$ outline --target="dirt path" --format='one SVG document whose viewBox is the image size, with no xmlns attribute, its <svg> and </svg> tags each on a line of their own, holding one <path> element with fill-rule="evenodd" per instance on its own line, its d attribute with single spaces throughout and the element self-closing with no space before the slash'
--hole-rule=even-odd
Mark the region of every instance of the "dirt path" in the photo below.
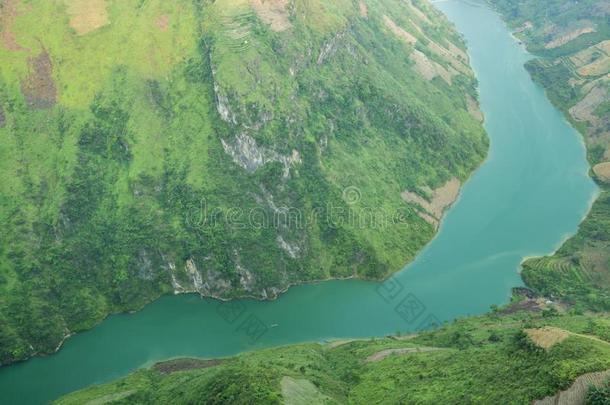
<svg viewBox="0 0 610 405">
<path fill-rule="evenodd" d="M 448 350 L 450 349 L 431 347 L 407 347 L 409 348 L 404 348 L 388 349 L 375 353 L 365 359 L 365 363 L 371 362 L 375 362 L 380 361 L 392 355 L 399 355 L 420 353 L 427 352 Z"/>
</svg>

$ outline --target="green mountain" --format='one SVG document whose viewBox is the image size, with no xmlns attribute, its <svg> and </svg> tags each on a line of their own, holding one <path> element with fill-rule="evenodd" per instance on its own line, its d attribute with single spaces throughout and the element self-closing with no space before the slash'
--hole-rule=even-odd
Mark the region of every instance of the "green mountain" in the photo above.
<svg viewBox="0 0 610 405">
<path fill-rule="evenodd" d="M 273 298 L 292 284 L 320 279 L 357 277 L 380 280 L 403 267 L 433 237 L 444 209 L 456 198 L 459 186 L 480 163 L 488 150 L 475 92 L 475 83 L 462 40 L 440 13 L 425 1 L 373 0 L 215 0 L 1 0 L 0 5 L 0 263 L 0 365 L 55 350 L 67 334 L 90 328 L 110 313 L 135 310 L 163 293 L 198 292 L 207 296 Z"/>
<path fill-rule="evenodd" d="M 538 399 L 552 405 L 560 395 L 574 405 L 588 396 L 591 404 L 603 404 L 592 400 L 605 394 L 603 384 L 610 375 L 610 323 L 608 319 L 514 311 L 520 304 L 516 303 L 503 312 L 460 321 L 437 330 L 420 335 L 361 341 L 332 342 L 324 344 L 307 344 L 246 353 L 233 358 L 213 360 L 179 359 L 157 364 L 112 383 L 93 387 L 66 396 L 54 402 L 59 404 L 107 403 L 120 404 L 161 404 L 170 403 L 242 404 L 265 403 L 305 404 L 370 403 L 399 404 L 479 404 L 529 404 Z"/>
<path fill-rule="evenodd" d="M 610 3 L 605 0 L 592 0 L 576 1 L 554 0 L 546 2 L 531 0 L 489 0 L 500 11 L 516 34 L 536 57 L 525 65 L 534 79 L 544 87 L 550 100 L 563 112 L 568 120 L 583 134 L 592 168 L 592 175 L 600 186 L 600 195 L 574 237 L 570 239 L 552 256 L 527 260 L 523 266 L 523 277 L 526 284 L 548 297 L 561 299 L 567 303 L 583 309 L 610 311 Z"/>
<path fill-rule="evenodd" d="M 242 354 L 234 358 L 213 360 L 179 359 L 157 364 L 118 381 L 76 392 L 58 400 L 59 405 L 93 401 L 113 401 L 117 403 L 162 403 L 166 402 L 247 403 L 523 403 L 552 404 L 556 403 L 609 404 L 610 397 L 610 324 L 607 312 L 610 308 L 610 195 L 608 167 L 610 159 L 609 93 L 610 53 L 607 47 L 610 39 L 609 6 L 605 0 L 586 0 L 580 1 L 490 0 L 535 57 L 526 66 L 535 80 L 544 86 L 550 99 L 583 134 L 594 178 L 598 181 L 601 193 L 576 235 L 570 239 L 552 256 L 530 259 L 524 263 L 523 280 L 541 296 L 525 290 L 526 296 L 515 295 L 512 303 L 504 308 L 494 308 L 489 315 L 463 319 L 421 335 L 372 340 L 300 345 Z"/>
</svg>

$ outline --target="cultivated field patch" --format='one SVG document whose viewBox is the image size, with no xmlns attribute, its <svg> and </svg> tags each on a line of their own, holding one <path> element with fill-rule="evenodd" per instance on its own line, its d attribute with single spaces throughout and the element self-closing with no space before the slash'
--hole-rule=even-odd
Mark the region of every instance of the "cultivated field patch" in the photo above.
<svg viewBox="0 0 610 405">
<path fill-rule="evenodd" d="M 412 45 L 416 43 L 417 41 L 416 37 L 406 31 L 400 27 L 391 19 L 387 16 L 384 15 L 383 19 L 386 26 L 397 36 L 401 39 L 408 43 Z"/>
<path fill-rule="evenodd" d="M 110 23 L 107 8 L 106 0 L 66 0 L 67 10 L 70 17 L 70 26 L 75 30 L 78 35 L 84 35 L 100 28 Z"/>
<path fill-rule="evenodd" d="M 272 30 L 278 32 L 284 31 L 290 28 L 292 25 L 289 19 L 288 5 L 289 5 L 288 0 L 250 0 L 250 3 L 260 20 L 269 25 Z"/>
<path fill-rule="evenodd" d="M 592 168 L 595 174 L 600 180 L 605 182 L 610 183 L 610 162 L 606 162 L 598 164 Z"/>
<path fill-rule="evenodd" d="M 532 341 L 535 344 L 539 347 L 547 350 L 557 344 L 562 342 L 570 336 L 569 332 L 565 330 L 553 327 L 543 327 L 545 328 L 531 329 L 526 329 L 525 332 Z"/>
<path fill-rule="evenodd" d="M 418 215 L 423 219 L 437 227 L 444 212 L 458 197 L 461 184 L 457 178 L 452 178 L 443 186 L 433 190 L 428 187 L 423 187 L 422 190 L 428 197 L 428 199 L 422 197 L 418 194 L 407 190 L 402 193 L 402 197 L 404 201 L 414 204 L 420 207 L 424 211 L 419 211 Z"/>
<path fill-rule="evenodd" d="M 576 29 L 561 35 L 553 40 L 547 43 L 545 46 L 546 49 L 553 49 L 562 46 L 584 34 L 595 32 L 595 29 L 592 27 L 584 27 L 582 28 Z"/>
<path fill-rule="evenodd" d="M 581 100 L 569 110 L 569 111 L 573 118 L 580 121 L 587 121 L 593 124 L 597 122 L 598 118 L 593 113 L 598 106 L 608 98 L 608 89 L 604 86 L 596 86 Z"/>
</svg>

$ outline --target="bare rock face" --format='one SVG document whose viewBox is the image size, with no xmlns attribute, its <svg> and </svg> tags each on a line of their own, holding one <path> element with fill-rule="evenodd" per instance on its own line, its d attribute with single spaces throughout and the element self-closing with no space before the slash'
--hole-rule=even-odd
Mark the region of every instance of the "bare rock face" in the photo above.
<svg viewBox="0 0 610 405">
<path fill-rule="evenodd" d="M 286 252 L 287 255 L 293 259 L 295 259 L 299 257 L 300 253 L 301 250 L 299 246 L 295 244 L 287 242 L 281 235 L 277 235 L 277 242 L 279 247 Z"/>
<path fill-rule="evenodd" d="M 149 281 L 154 279 L 155 273 L 152 259 L 150 255 L 146 249 L 141 249 L 138 254 L 138 260 L 137 258 L 138 268 L 138 275 L 141 279 L 145 280 L 149 280 Z"/>
<path fill-rule="evenodd" d="M 294 149 L 290 156 L 284 156 L 270 149 L 258 146 L 254 138 L 244 133 L 237 135 L 233 141 L 221 141 L 225 152 L 230 155 L 234 162 L 249 172 L 254 172 L 260 167 L 267 163 L 274 162 L 279 162 L 283 164 L 284 168 L 283 178 L 288 178 L 290 172 L 290 168 L 295 165 L 301 163 L 301 158 L 299 152 Z"/>
<path fill-rule="evenodd" d="M 228 97 L 225 93 L 215 81 L 214 83 L 214 90 L 216 98 L 216 104 L 217 110 L 222 120 L 228 123 L 236 124 L 236 119 L 233 113 L 230 108 Z"/>
<path fill-rule="evenodd" d="M 203 286 L 203 280 L 201 274 L 198 270 L 193 259 L 191 258 L 186 261 L 185 269 L 187 274 L 191 280 L 193 286 L 196 291 L 200 291 Z"/>
<path fill-rule="evenodd" d="M 335 54 L 339 48 L 340 43 L 346 32 L 342 31 L 335 35 L 329 40 L 325 43 L 323 45 L 320 51 L 319 55 L 317 59 L 317 64 L 321 65 L 331 58 Z"/>
</svg>

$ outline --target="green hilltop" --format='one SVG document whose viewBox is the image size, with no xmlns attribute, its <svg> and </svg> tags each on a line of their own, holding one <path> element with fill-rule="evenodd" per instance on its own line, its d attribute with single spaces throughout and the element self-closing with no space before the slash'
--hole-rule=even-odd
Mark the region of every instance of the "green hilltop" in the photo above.
<svg viewBox="0 0 610 405">
<path fill-rule="evenodd" d="M 424 1 L 220 0 L 52 0 L 2 0 L 0 6 L 0 222 L 0 365 L 54 351 L 67 335 L 90 328 L 110 313 L 135 310 L 164 293 L 194 292 L 213 297 L 273 298 L 294 283 L 351 276 L 379 280 L 402 268 L 433 237 L 444 207 L 433 200 L 441 192 L 455 198 L 460 183 L 480 164 L 488 148 L 477 105 L 476 84 L 461 38 L 440 13 Z"/>
</svg>

